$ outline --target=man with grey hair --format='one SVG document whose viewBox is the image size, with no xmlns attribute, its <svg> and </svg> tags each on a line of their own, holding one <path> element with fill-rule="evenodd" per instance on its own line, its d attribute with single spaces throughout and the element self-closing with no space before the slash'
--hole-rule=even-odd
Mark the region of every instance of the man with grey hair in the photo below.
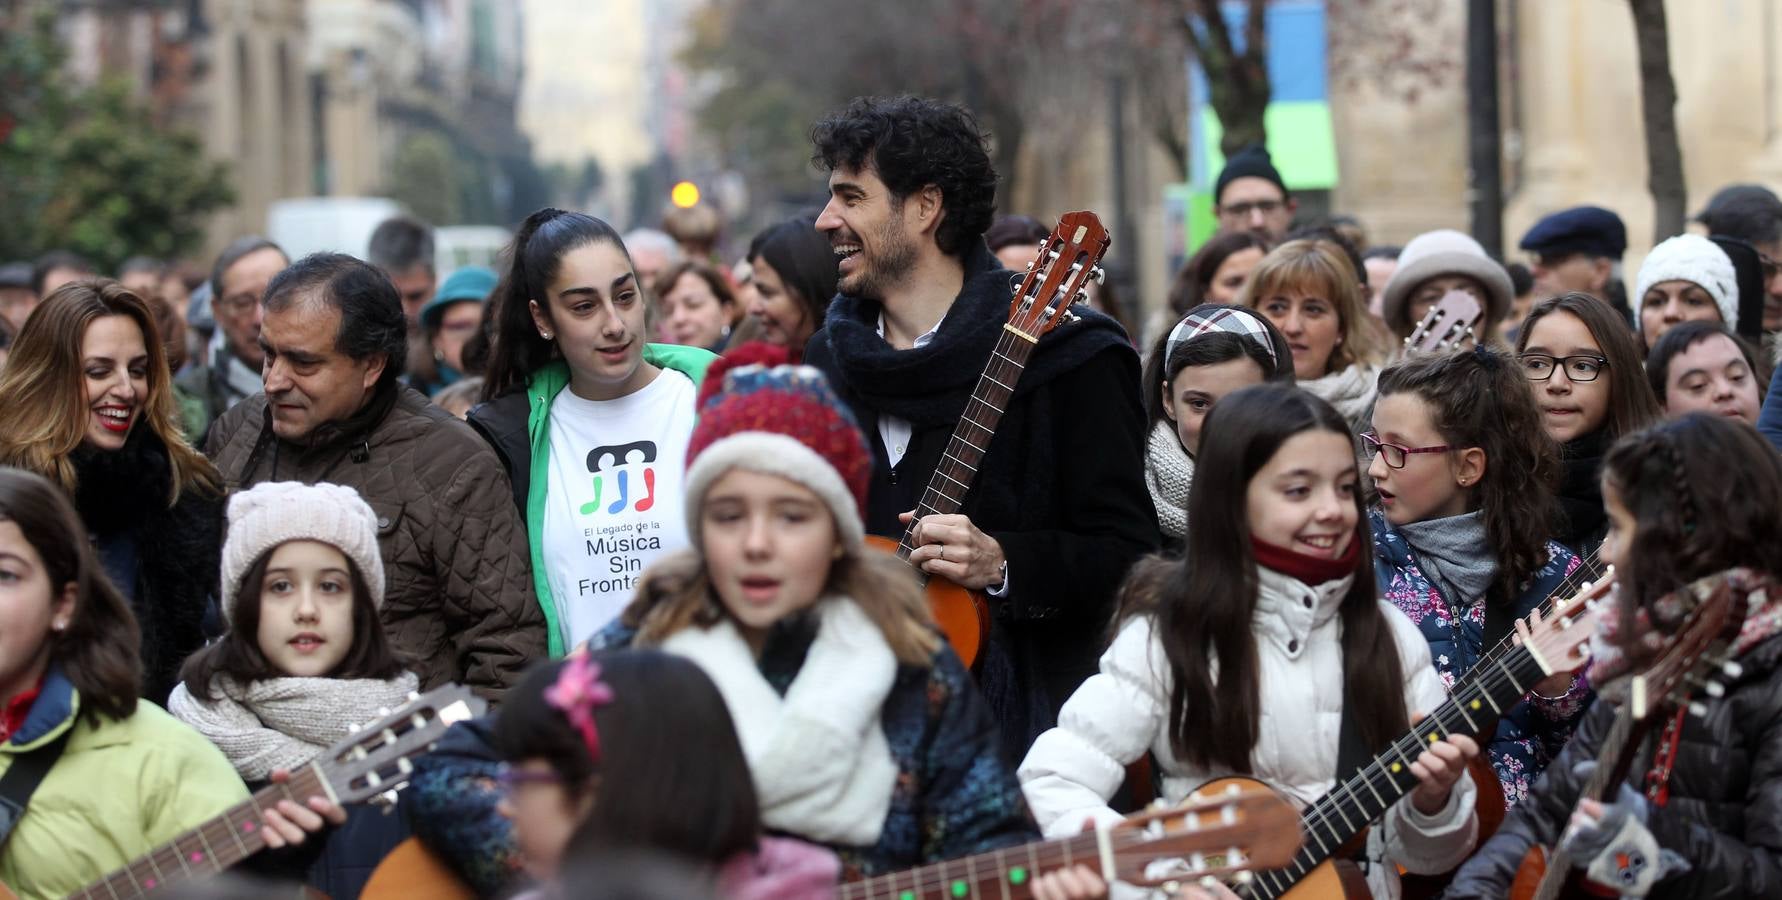
<svg viewBox="0 0 1782 900">
<path fill-rule="evenodd" d="M 208 281 L 210 314 L 216 328 L 198 358 L 174 381 L 184 392 L 198 400 L 206 429 L 229 408 L 260 391 L 262 356 L 258 341 L 262 322 L 262 300 L 270 282 L 290 261 L 279 246 L 263 236 L 252 235 L 236 239 L 218 255 Z"/>
<path fill-rule="evenodd" d="M 278 274 L 268 287 L 258 342 L 264 361 L 265 391 L 235 406 L 212 426 L 205 447 L 231 492 L 269 481 L 331 482 L 355 488 L 377 515 L 378 541 L 387 577 L 379 615 L 394 645 L 410 657 L 424 689 L 455 680 L 494 698 L 516 682 L 526 667 L 546 656 L 545 620 L 531 590 L 530 549 L 504 470 L 491 448 L 466 425 L 398 381 L 404 366 L 407 328 L 397 290 L 382 270 L 344 254 L 311 254 Z"/>
<path fill-rule="evenodd" d="M 671 236 L 660 230 L 638 227 L 623 236 L 625 248 L 631 259 L 638 282 L 648 290 L 652 288 L 657 277 L 668 268 L 680 262 L 683 256 L 680 246 Z"/>
<path fill-rule="evenodd" d="M 433 227 L 410 216 L 396 216 L 382 222 L 373 232 L 368 244 L 367 261 L 385 272 L 397 289 L 410 332 L 417 330 L 420 310 L 434 296 L 437 280 L 435 265 L 435 236 Z"/>
</svg>

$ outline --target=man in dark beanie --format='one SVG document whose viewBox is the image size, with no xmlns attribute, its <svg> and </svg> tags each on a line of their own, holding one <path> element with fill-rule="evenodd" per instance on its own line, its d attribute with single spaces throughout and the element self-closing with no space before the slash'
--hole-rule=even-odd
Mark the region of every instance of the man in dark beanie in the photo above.
<svg viewBox="0 0 1782 900">
<path fill-rule="evenodd" d="M 1217 178 L 1214 199 L 1220 232 L 1250 231 L 1268 240 L 1271 244 L 1281 242 L 1287 234 L 1297 205 L 1289 193 L 1280 174 L 1273 165 L 1268 151 L 1260 145 L 1250 145 L 1231 156 Z"/>
</svg>

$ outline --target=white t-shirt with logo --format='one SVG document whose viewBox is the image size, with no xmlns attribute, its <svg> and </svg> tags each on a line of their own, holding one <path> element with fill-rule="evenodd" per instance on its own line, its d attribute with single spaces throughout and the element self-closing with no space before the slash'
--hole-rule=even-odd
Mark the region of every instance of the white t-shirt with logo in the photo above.
<svg viewBox="0 0 1782 900">
<path fill-rule="evenodd" d="M 550 453 L 542 554 L 555 606 L 569 646 L 580 643 L 612 621 L 632 599 L 643 571 L 657 559 L 688 547 L 683 490 L 686 451 L 695 422 L 696 385 L 682 372 L 665 368 L 648 386 L 630 395 L 609 401 L 589 401 L 564 388 L 552 402 L 549 425 Z"/>
</svg>

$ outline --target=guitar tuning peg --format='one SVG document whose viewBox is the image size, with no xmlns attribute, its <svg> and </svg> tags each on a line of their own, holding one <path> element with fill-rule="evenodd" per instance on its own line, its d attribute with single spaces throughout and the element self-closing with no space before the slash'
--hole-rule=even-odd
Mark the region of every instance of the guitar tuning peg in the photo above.
<svg viewBox="0 0 1782 900">
<path fill-rule="evenodd" d="M 1689 714 L 1697 718 L 1705 718 L 1707 714 L 1707 709 L 1706 705 L 1698 701 L 1693 701 L 1688 704 L 1688 710 Z"/>
<path fill-rule="evenodd" d="M 378 707 L 378 715 L 381 717 L 385 717 L 389 715 L 391 711 L 388 707 Z"/>
<path fill-rule="evenodd" d="M 1723 674 L 1730 679 L 1737 679 L 1743 677 L 1743 669 L 1742 665 L 1735 661 L 1726 661 L 1720 667 Z"/>
<path fill-rule="evenodd" d="M 363 725 L 356 723 L 348 723 L 347 729 L 349 734 L 357 734 L 363 729 Z"/>
<path fill-rule="evenodd" d="M 420 699 L 420 693 L 416 691 L 412 691 L 407 694 L 407 699 L 412 702 Z"/>
<path fill-rule="evenodd" d="M 1097 284 L 1105 284 L 1106 273 L 1105 269 L 1100 266 L 1095 266 L 1091 271 L 1091 276 Z"/>
<path fill-rule="evenodd" d="M 1706 681 L 1703 686 L 1704 692 L 1709 696 L 1717 699 L 1724 697 L 1725 691 L 1724 685 L 1717 681 Z"/>
</svg>

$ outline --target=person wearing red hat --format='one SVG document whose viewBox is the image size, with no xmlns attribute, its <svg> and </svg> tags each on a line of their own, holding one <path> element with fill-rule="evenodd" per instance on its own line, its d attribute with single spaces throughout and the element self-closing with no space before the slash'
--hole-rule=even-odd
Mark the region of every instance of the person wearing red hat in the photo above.
<svg viewBox="0 0 1782 900">
<path fill-rule="evenodd" d="M 710 368 L 687 458 L 685 514 L 693 549 L 655 564 L 620 619 L 590 639 L 592 649 L 648 645 L 692 659 L 715 681 L 736 724 L 757 790 L 766 828 L 835 848 L 852 874 L 873 875 L 1036 839 L 1013 770 L 999 753 L 996 724 L 960 660 L 937 632 L 913 573 L 898 558 L 866 550 L 862 517 L 872 464 L 862 432 L 819 371 L 785 364 L 785 350 L 752 343 L 727 355 Z"/>
</svg>

